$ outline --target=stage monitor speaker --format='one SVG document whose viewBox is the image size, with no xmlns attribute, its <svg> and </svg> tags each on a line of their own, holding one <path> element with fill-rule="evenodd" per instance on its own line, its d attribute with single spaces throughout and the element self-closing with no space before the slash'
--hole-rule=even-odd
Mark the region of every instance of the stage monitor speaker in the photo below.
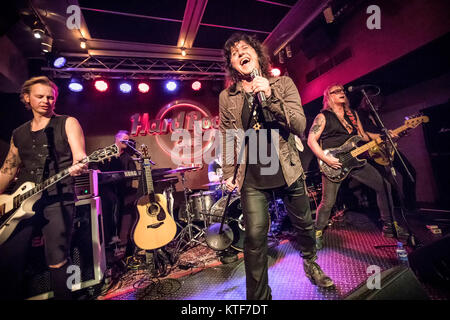
<svg viewBox="0 0 450 320">
<path fill-rule="evenodd" d="M 386 270 L 381 273 L 381 289 L 369 289 L 366 282 L 363 283 L 349 295 L 344 300 L 429 300 L 427 293 L 426 293 L 410 268 L 399 266 Z"/>
<path fill-rule="evenodd" d="M 410 254 L 409 257 L 410 264 L 415 273 L 422 281 L 432 283 L 450 289 L 450 235 L 443 237 L 443 238 L 417 249 Z"/>
<path fill-rule="evenodd" d="M 104 237 L 103 234 L 103 223 L 100 197 L 95 197 L 90 199 L 84 199 L 80 200 L 75 203 L 76 208 L 74 222 L 74 231 L 72 239 L 71 256 L 71 264 L 80 267 L 81 284 L 73 286 L 72 292 L 99 284 L 103 279 L 106 267 Z M 44 250 L 43 246 L 33 248 L 33 263 L 27 268 L 28 290 L 28 296 L 30 300 L 41 300 L 53 297 L 53 293 L 51 290 L 50 273 L 45 263 Z"/>
</svg>

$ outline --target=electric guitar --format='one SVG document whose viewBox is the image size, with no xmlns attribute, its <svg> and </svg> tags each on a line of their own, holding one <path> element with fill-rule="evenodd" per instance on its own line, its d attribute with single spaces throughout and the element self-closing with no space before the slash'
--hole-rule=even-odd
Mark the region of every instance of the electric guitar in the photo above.
<svg viewBox="0 0 450 320">
<path fill-rule="evenodd" d="M 352 169 L 360 167 L 366 164 L 367 160 L 363 159 L 358 159 L 357 156 L 365 152 L 378 146 L 383 143 L 383 139 L 381 137 L 375 140 L 373 140 L 363 145 L 358 147 L 358 143 L 363 139 L 359 136 L 353 136 L 347 140 L 344 144 L 339 147 L 326 149 L 324 152 L 327 156 L 329 154 L 337 158 L 342 165 L 338 170 L 331 167 L 326 163 L 319 159 L 319 166 L 322 173 L 332 182 L 339 182 L 345 179 Z M 414 128 L 423 122 L 427 122 L 430 120 L 425 116 L 420 116 L 405 120 L 404 125 L 392 131 L 397 134 L 408 129 Z"/>
<path fill-rule="evenodd" d="M 168 214 L 167 205 L 167 199 L 161 194 L 155 194 L 153 185 L 148 147 L 143 144 L 142 148 L 143 162 L 142 171 L 144 175 L 144 196 L 140 197 L 137 202 L 137 207 L 139 215 L 138 220 L 134 228 L 133 237 L 135 244 L 140 248 L 146 250 L 152 250 L 164 246 L 174 239 L 177 228 L 176 224 L 172 216 Z"/>
<path fill-rule="evenodd" d="M 0 245 L 4 243 L 9 237 L 21 220 L 31 218 L 35 213 L 32 209 L 35 202 L 39 200 L 43 191 L 70 175 L 69 169 L 73 167 L 69 167 L 53 176 L 38 184 L 31 182 L 24 182 L 13 194 L 9 195 L 4 194 L 0 196 Z M 92 162 L 100 162 L 115 156 L 119 156 L 119 148 L 114 144 L 105 148 L 95 151 L 90 155 L 78 162 L 84 164 Z"/>
</svg>

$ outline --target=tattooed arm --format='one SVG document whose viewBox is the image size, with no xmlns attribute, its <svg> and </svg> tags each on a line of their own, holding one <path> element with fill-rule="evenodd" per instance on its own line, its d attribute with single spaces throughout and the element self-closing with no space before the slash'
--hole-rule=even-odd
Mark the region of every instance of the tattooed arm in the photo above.
<svg viewBox="0 0 450 320">
<path fill-rule="evenodd" d="M 19 155 L 18 150 L 14 144 L 13 140 L 12 138 L 9 151 L 3 165 L 0 170 L 0 194 L 2 194 L 9 184 L 14 178 L 17 172 L 21 162 Z"/>
<path fill-rule="evenodd" d="M 308 145 L 316 156 L 321 160 L 325 162 L 329 165 L 334 168 L 339 168 L 341 165 L 338 159 L 330 155 L 326 155 L 324 151 L 319 144 L 318 141 L 325 127 L 326 121 L 325 116 L 320 112 L 316 117 L 312 126 L 309 132 L 308 139 Z"/>
</svg>

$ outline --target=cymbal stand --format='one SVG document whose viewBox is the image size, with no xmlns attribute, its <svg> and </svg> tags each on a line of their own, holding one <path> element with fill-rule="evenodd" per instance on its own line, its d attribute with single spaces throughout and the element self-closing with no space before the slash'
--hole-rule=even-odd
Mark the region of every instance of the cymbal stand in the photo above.
<svg viewBox="0 0 450 320">
<path fill-rule="evenodd" d="M 186 210 L 187 224 L 174 239 L 177 243 L 174 255 L 178 256 L 180 252 L 193 243 L 198 244 L 207 245 L 202 242 L 198 240 L 204 234 L 204 230 L 193 224 L 191 218 L 191 209 L 188 200 L 188 195 L 187 197 L 188 190 L 185 185 L 185 173 L 180 171 L 181 179 L 184 191 L 184 196 L 186 205 L 185 210 Z M 193 229 L 195 229 L 196 233 L 193 232 Z M 184 238 L 187 236 L 187 239 Z"/>
</svg>

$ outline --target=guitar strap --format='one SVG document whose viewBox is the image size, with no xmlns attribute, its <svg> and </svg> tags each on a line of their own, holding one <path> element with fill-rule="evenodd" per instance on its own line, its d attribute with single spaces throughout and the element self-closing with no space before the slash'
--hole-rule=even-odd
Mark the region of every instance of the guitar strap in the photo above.
<svg viewBox="0 0 450 320">
<path fill-rule="evenodd" d="M 348 109 L 345 110 L 345 112 L 348 118 L 350 119 L 351 123 L 356 130 L 359 131 L 357 130 L 358 128 L 356 116 L 352 110 L 348 108 Z"/>
</svg>

